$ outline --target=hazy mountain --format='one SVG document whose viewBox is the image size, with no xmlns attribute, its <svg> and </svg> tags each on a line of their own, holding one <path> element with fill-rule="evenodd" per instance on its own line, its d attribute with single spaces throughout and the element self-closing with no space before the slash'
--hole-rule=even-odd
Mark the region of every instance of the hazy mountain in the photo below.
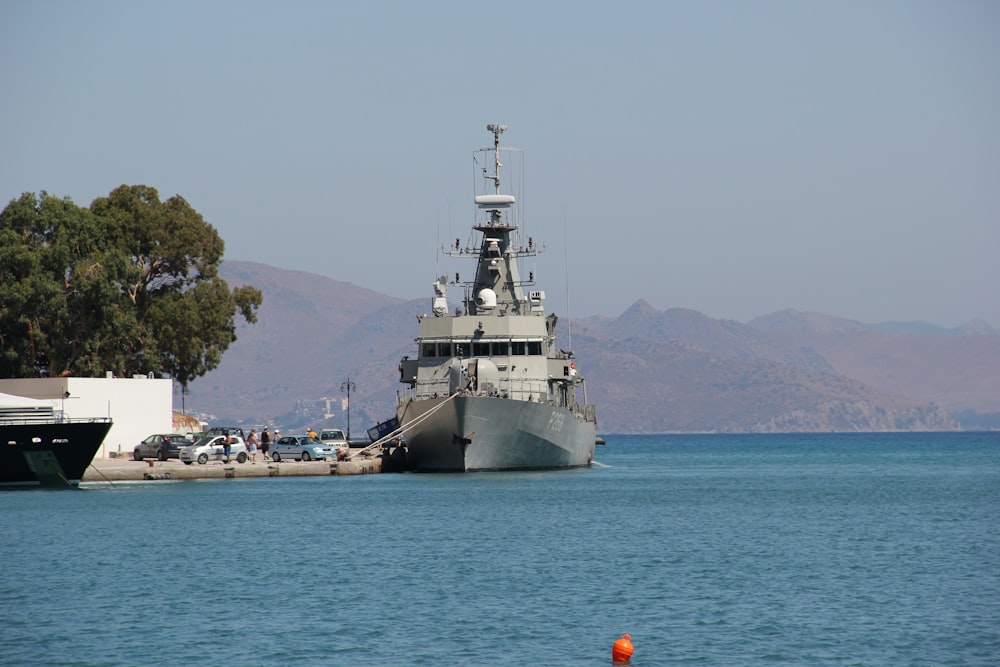
<svg viewBox="0 0 1000 667">
<path fill-rule="evenodd" d="M 958 429 L 957 415 L 969 426 L 1000 426 L 1000 334 L 976 321 L 959 330 L 869 325 L 827 315 L 787 310 L 754 319 L 749 323 L 713 319 L 689 309 L 657 310 L 641 299 L 617 317 L 593 317 L 559 324 L 559 346 L 574 351 L 587 382 L 588 401 L 598 405 L 599 432 L 727 431 L 732 432 L 926 430 Z M 415 354 L 416 315 L 427 312 L 431 297 L 408 302 L 354 285 L 300 271 L 289 271 L 255 263 L 226 261 L 221 273 L 231 285 L 250 283 L 263 291 L 258 325 L 238 327 L 238 338 L 216 370 L 193 383 L 185 400 L 188 411 L 212 415 L 215 420 L 257 424 L 271 419 L 286 429 L 327 422 L 346 425 L 344 382 L 352 380 L 351 427 L 355 438 L 376 422 L 394 415 L 400 357 Z"/>
<path fill-rule="evenodd" d="M 934 328 L 926 323 L 910 323 L 908 329 L 860 325 L 839 333 L 823 328 L 802 327 L 800 322 L 815 319 L 813 314 L 784 311 L 779 315 L 789 326 L 775 326 L 773 316 L 753 320 L 750 325 L 758 328 L 765 324 L 769 341 L 784 347 L 807 347 L 826 359 L 837 372 L 858 380 L 889 394 L 921 402 L 932 402 L 954 413 L 970 411 L 1000 416 L 1000 333 L 981 321 L 973 321 L 957 329 Z"/>
<path fill-rule="evenodd" d="M 592 318 L 573 325 L 573 348 L 592 387 L 591 398 L 599 404 L 602 423 L 611 432 L 700 431 L 768 432 L 804 431 L 948 430 L 959 425 L 932 401 L 908 399 L 844 373 L 810 343 L 815 330 L 840 339 L 865 329 L 846 320 L 816 315 L 790 320 L 770 330 L 729 320 L 714 320 L 694 311 L 675 309 L 659 312 L 640 300 L 618 318 Z"/>
<path fill-rule="evenodd" d="M 864 325 L 866 329 L 888 333 L 920 333 L 936 335 L 991 335 L 1000 333 L 982 319 L 974 319 L 960 327 L 951 329 L 924 322 L 885 322 Z"/>
</svg>

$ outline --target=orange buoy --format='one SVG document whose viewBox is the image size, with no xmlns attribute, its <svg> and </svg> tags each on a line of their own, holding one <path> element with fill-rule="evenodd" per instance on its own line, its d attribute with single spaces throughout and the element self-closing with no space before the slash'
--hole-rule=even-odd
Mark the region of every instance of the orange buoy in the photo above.
<svg viewBox="0 0 1000 667">
<path fill-rule="evenodd" d="M 615 664 L 627 664 L 633 654 L 634 648 L 631 642 L 631 638 L 629 634 L 623 634 L 621 638 L 615 641 L 612 648 L 612 658 Z"/>
</svg>

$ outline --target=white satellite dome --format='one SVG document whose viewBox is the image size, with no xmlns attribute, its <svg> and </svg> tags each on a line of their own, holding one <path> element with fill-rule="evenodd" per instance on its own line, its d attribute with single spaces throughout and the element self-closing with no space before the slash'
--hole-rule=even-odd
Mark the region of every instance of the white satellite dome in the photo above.
<svg viewBox="0 0 1000 667">
<path fill-rule="evenodd" d="M 494 290 L 489 288 L 485 288 L 480 290 L 476 297 L 476 306 L 483 309 L 491 309 L 496 307 L 497 301 L 497 296 Z"/>
</svg>

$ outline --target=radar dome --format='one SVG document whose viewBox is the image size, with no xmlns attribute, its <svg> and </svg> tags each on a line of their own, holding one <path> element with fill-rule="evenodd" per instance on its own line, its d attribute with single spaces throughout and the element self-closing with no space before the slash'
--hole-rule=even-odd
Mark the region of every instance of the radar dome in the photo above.
<svg viewBox="0 0 1000 667">
<path fill-rule="evenodd" d="M 483 288 L 478 294 L 476 298 L 476 304 L 479 308 L 486 309 L 491 309 L 496 307 L 497 299 L 496 293 L 491 288 Z"/>
</svg>

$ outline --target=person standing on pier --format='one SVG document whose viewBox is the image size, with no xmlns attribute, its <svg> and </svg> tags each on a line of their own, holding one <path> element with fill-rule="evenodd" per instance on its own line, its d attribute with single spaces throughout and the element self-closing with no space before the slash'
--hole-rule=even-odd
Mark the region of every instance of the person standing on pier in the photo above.
<svg viewBox="0 0 1000 667">
<path fill-rule="evenodd" d="M 268 461 L 269 459 L 268 453 L 271 439 L 269 431 L 267 425 L 263 429 L 261 436 L 261 452 L 263 455 L 264 461 Z"/>
<path fill-rule="evenodd" d="M 223 436 L 223 450 L 225 457 L 225 461 L 227 464 L 231 462 L 231 437 L 227 431 Z"/>
<path fill-rule="evenodd" d="M 248 452 L 251 458 L 251 462 L 255 464 L 258 450 L 258 437 L 254 428 L 252 428 L 248 437 L 247 443 L 248 447 Z"/>
</svg>

